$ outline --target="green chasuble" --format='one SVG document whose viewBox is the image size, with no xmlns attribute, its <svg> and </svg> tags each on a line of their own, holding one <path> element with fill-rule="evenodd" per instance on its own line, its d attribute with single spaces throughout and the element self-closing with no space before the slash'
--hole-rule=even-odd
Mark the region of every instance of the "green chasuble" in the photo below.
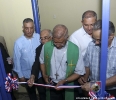
<svg viewBox="0 0 116 100">
<path fill-rule="evenodd" d="M 68 61 L 66 72 L 66 78 L 67 78 L 73 74 L 78 60 L 79 55 L 79 51 L 78 47 L 74 44 L 72 42 L 68 41 L 67 56 L 67 63 Z M 50 75 L 50 70 L 51 66 L 50 66 L 52 54 L 54 46 L 52 42 L 52 41 L 48 42 L 44 45 L 44 62 L 46 70 L 46 73 L 49 77 Z M 65 100 L 74 100 L 74 89 L 65 89 Z M 49 88 L 46 88 L 46 100 L 50 100 L 50 93 Z M 73 82 L 69 82 L 71 83 L 68 83 L 68 85 L 73 85 Z"/>
</svg>

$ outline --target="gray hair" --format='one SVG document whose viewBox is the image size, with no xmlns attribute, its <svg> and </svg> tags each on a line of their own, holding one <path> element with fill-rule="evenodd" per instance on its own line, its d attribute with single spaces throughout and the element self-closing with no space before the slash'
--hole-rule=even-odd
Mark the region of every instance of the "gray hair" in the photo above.
<svg viewBox="0 0 116 100">
<path fill-rule="evenodd" d="M 41 31 L 41 32 L 46 30 L 47 32 L 48 30 L 49 36 L 52 36 L 52 31 L 49 29 L 44 29 L 42 30 Z"/>
<path fill-rule="evenodd" d="M 82 20 L 84 20 L 84 18 L 88 18 L 95 17 L 97 21 L 97 16 L 96 12 L 95 12 L 91 10 L 87 10 L 89 11 L 85 11 L 82 16 Z"/>
<path fill-rule="evenodd" d="M 34 21 L 30 18 L 25 18 L 23 21 L 23 26 L 24 24 L 25 23 L 32 22 Z"/>
<path fill-rule="evenodd" d="M 68 29 L 65 25 L 59 24 L 57 25 L 53 28 L 53 30 L 52 34 L 54 35 L 57 30 L 55 30 L 59 27 L 61 27 L 65 30 L 64 37 L 67 38 L 68 36 Z M 60 38 L 62 35 L 59 37 Z"/>
<path fill-rule="evenodd" d="M 94 25 L 93 30 L 101 30 L 102 32 L 102 20 L 98 20 Z M 110 35 L 115 33 L 115 28 L 114 24 L 110 21 L 109 22 L 109 37 Z"/>
</svg>

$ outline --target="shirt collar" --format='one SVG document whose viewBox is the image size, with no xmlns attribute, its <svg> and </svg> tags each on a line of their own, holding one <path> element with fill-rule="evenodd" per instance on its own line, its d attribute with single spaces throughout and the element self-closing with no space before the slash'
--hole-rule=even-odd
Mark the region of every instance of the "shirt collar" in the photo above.
<svg viewBox="0 0 116 100">
<path fill-rule="evenodd" d="M 88 35 L 88 32 L 87 34 L 83 27 L 82 25 L 82 31 L 83 29 L 82 35 Z"/>
<path fill-rule="evenodd" d="M 112 47 L 116 47 L 116 38 L 115 36 L 111 44 L 110 49 Z"/>
</svg>

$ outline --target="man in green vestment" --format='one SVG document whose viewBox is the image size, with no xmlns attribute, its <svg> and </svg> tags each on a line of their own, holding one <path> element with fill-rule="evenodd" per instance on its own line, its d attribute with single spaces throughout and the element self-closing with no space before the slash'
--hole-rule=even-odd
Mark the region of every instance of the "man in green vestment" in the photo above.
<svg viewBox="0 0 116 100">
<path fill-rule="evenodd" d="M 83 60 L 81 53 L 76 45 L 69 41 L 68 40 L 68 30 L 66 26 L 61 24 L 59 24 L 54 27 L 52 35 L 53 35 L 52 41 L 46 43 L 42 48 L 42 50 L 40 56 L 41 69 L 43 77 L 46 83 L 48 84 L 53 83 L 51 84 L 55 86 L 55 88 L 46 88 L 46 100 L 76 100 L 76 94 L 74 90 L 75 89 L 64 89 L 56 88 L 60 85 L 66 85 L 64 84 L 70 85 L 74 85 L 74 81 L 79 78 L 80 75 L 84 75 L 85 74 L 85 70 Z M 75 94 L 75 98 L 74 96 Z M 50 80 L 52 81 L 49 81 Z"/>
</svg>

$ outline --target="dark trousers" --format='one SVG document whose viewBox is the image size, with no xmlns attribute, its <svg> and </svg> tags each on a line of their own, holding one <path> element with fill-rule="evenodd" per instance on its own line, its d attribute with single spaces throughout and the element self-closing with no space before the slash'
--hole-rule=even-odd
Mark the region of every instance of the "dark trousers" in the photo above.
<svg viewBox="0 0 116 100">
<path fill-rule="evenodd" d="M 85 96 L 82 89 L 81 88 L 81 87 L 77 88 L 74 89 L 74 95 L 77 97 L 81 97 L 79 98 L 84 97 L 85 97 Z M 80 85 L 77 80 L 74 82 L 74 85 L 79 85 L 80 86 Z"/>
<path fill-rule="evenodd" d="M 26 86 L 25 87 L 29 96 L 30 100 L 39 100 L 37 99 L 36 90 L 36 86 L 29 87 L 26 83 Z"/>
<path fill-rule="evenodd" d="M 11 96 L 12 100 L 16 100 L 16 97 L 14 96 L 13 89 L 11 92 Z"/>
<path fill-rule="evenodd" d="M 46 88 L 41 86 L 37 86 L 37 88 L 39 95 L 39 100 L 46 100 Z M 39 84 L 45 84 L 45 82 L 43 78 L 44 77 L 42 77 L 38 79 L 37 82 Z"/>
<path fill-rule="evenodd" d="M 50 100 L 65 100 L 65 89 L 59 90 L 53 89 L 55 88 L 50 88 Z M 53 82 L 53 84 L 55 87 L 57 83 Z"/>
<path fill-rule="evenodd" d="M 36 88 L 37 88 L 39 95 L 39 100 L 46 100 L 46 88 L 41 86 L 34 86 L 34 85 L 31 87 L 30 88 L 27 84 L 26 87 L 26 89 L 29 96 L 30 100 L 38 100 L 37 97 L 36 92 Z M 39 78 L 39 79 L 34 82 L 40 84 L 45 84 L 43 77 Z"/>
<path fill-rule="evenodd" d="M 61 90 L 58 90 L 60 91 L 53 89 L 55 88 L 50 88 L 50 100 L 65 100 L 65 89 Z M 83 93 L 79 91 L 79 88 L 74 88 L 74 100 L 77 100 L 77 98 L 82 97 L 83 97 Z M 74 85 L 77 85 L 77 81 L 76 82 L 75 80 Z M 54 84 L 53 85 L 55 86 L 57 84 L 53 82 Z M 82 98 L 81 100 L 83 100 Z"/>
<path fill-rule="evenodd" d="M 25 85 L 21 85 L 25 87 L 27 92 L 30 99 L 31 100 L 39 100 L 37 99 L 36 90 L 36 86 L 34 85 L 31 87 L 28 86 L 28 84 L 23 84 Z M 28 80 L 30 79 L 26 79 L 26 81 Z"/>
<path fill-rule="evenodd" d="M 59 91 L 53 88 L 50 88 L 50 100 L 65 100 L 65 90 L 63 89 L 64 90 L 59 90 Z"/>
</svg>

